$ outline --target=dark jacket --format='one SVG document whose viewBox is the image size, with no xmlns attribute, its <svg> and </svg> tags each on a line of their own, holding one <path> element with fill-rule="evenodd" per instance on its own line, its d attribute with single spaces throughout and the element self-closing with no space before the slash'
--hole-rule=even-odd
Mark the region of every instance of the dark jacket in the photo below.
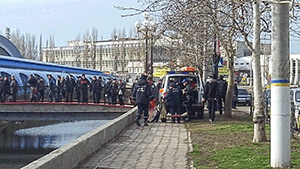
<svg viewBox="0 0 300 169">
<path fill-rule="evenodd" d="M 204 97 L 206 99 L 213 98 L 217 98 L 219 93 L 219 85 L 215 79 L 211 79 L 206 83 L 205 88 L 204 92 L 205 90 Z"/>
<path fill-rule="evenodd" d="M 237 84 L 234 84 L 234 88 L 233 95 L 237 97 L 238 95 L 238 89 Z"/>
<path fill-rule="evenodd" d="M 118 95 L 125 95 L 126 86 L 125 83 L 124 84 L 123 82 L 119 84 L 118 93 Z"/>
<path fill-rule="evenodd" d="M 218 80 L 219 88 L 219 96 L 221 97 L 225 97 L 226 96 L 227 86 L 227 82 L 225 80 L 221 79 Z"/>
<path fill-rule="evenodd" d="M 46 85 L 45 81 L 39 81 L 37 86 L 37 90 L 40 91 L 45 91 L 46 89 Z"/>
<path fill-rule="evenodd" d="M 188 101 L 193 101 L 191 100 L 195 99 L 195 91 L 191 85 L 189 84 L 187 84 L 183 90 L 185 91 L 184 96 L 187 102 Z"/>
<path fill-rule="evenodd" d="M 3 82 L 2 91 L 4 93 L 10 93 L 10 85 L 8 80 L 4 80 Z"/>
<path fill-rule="evenodd" d="M 29 87 L 36 87 L 38 82 L 36 78 L 34 77 L 31 78 L 30 77 L 28 81 Z"/>
<path fill-rule="evenodd" d="M 80 88 L 83 92 L 83 90 L 87 90 L 88 89 L 88 85 L 91 83 L 85 78 L 86 79 L 81 79 L 80 84 Z"/>
<path fill-rule="evenodd" d="M 90 92 L 97 92 L 98 90 L 98 81 L 96 78 L 94 81 L 93 79 L 91 83 L 90 84 Z"/>
<path fill-rule="evenodd" d="M 110 81 L 109 83 L 109 81 L 105 84 L 104 89 L 104 94 L 110 94 L 110 90 L 111 84 L 113 82 Z"/>
<path fill-rule="evenodd" d="M 11 93 L 17 93 L 18 91 L 18 85 L 16 80 L 14 79 L 11 81 L 10 88 Z"/>
<path fill-rule="evenodd" d="M 151 87 L 151 92 L 153 96 L 154 99 L 158 101 L 158 99 L 159 95 L 157 86 L 154 84 L 152 84 Z"/>
<path fill-rule="evenodd" d="M 68 92 L 73 92 L 74 91 L 74 87 L 76 87 L 76 83 L 74 79 L 72 78 L 66 78 L 64 82 L 65 84 L 65 90 Z"/>
<path fill-rule="evenodd" d="M 149 104 L 150 100 L 152 100 L 153 96 L 152 96 L 150 84 L 144 79 L 140 79 L 136 84 L 133 92 L 133 99 L 135 100 L 136 104 Z"/>
<path fill-rule="evenodd" d="M 49 79 L 49 86 L 50 90 L 55 90 L 56 88 L 56 80 L 54 78 L 50 78 L 52 79 Z"/>
<path fill-rule="evenodd" d="M 113 97 L 114 96 L 118 95 L 118 84 L 116 83 L 111 83 L 110 88 L 110 93 Z"/>
<path fill-rule="evenodd" d="M 181 101 L 181 92 L 178 86 L 176 85 L 172 85 L 167 92 L 166 96 L 165 97 L 167 100 L 167 105 L 170 106 L 175 106 L 180 105 Z"/>
<path fill-rule="evenodd" d="M 4 80 L 3 79 L 0 79 L 0 92 L 2 92 L 3 91 Z M 1 93 L 0 94 L 1 94 Z M 1 95 L 0 95 L 1 96 Z"/>
<path fill-rule="evenodd" d="M 97 81 L 97 92 L 101 92 L 103 87 L 102 85 L 102 81 L 103 80 L 99 79 Z"/>
</svg>

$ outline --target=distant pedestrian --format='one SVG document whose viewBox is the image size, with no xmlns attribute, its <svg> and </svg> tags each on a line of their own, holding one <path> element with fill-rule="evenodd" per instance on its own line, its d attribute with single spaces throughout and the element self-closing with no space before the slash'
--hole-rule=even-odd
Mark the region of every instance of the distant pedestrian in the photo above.
<svg viewBox="0 0 300 169">
<path fill-rule="evenodd" d="M 75 89 L 76 95 L 77 104 L 78 103 L 82 102 L 81 101 L 81 84 L 80 83 L 82 79 L 81 76 L 79 76 L 77 81 Z"/>
<path fill-rule="evenodd" d="M 143 74 L 138 81 L 135 86 L 133 92 L 133 99 L 138 107 L 138 111 L 136 116 L 135 123 L 139 126 L 141 126 L 139 120 L 143 114 L 144 120 L 144 125 L 147 126 L 148 126 L 148 113 L 150 100 L 154 99 L 153 98 L 150 85 L 146 80 L 147 76 L 146 74 Z"/>
<path fill-rule="evenodd" d="M 38 83 L 37 79 L 31 74 L 28 81 L 27 82 L 29 85 L 31 91 L 30 96 L 30 102 L 36 102 L 37 100 L 37 90 L 36 86 L 37 88 L 37 83 Z"/>
<path fill-rule="evenodd" d="M 100 75 L 97 82 L 97 97 L 96 102 L 99 103 L 100 103 L 102 90 L 103 88 L 102 82 L 102 78 Z"/>
<path fill-rule="evenodd" d="M 3 95 L 3 99 L 2 97 L 4 103 L 5 101 L 6 103 L 6 100 L 8 96 L 9 94 L 10 96 L 10 84 L 8 79 L 9 78 L 5 76 L 4 79 L 3 86 L 2 87 Z"/>
<path fill-rule="evenodd" d="M 111 101 L 113 105 L 117 105 L 116 104 L 118 93 L 118 87 L 117 80 L 115 79 L 113 79 L 113 81 L 110 86 Z"/>
<path fill-rule="evenodd" d="M 83 75 L 82 73 L 82 78 L 80 82 L 80 88 L 81 102 L 84 103 L 88 103 L 88 90 L 90 83 L 86 78 L 84 73 Z"/>
<path fill-rule="evenodd" d="M 16 102 L 16 99 L 18 91 L 18 84 L 13 74 L 11 77 L 10 90 L 10 92 L 12 96 L 11 102 Z"/>
<path fill-rule="evenodd" d="M 98 92 L 97 94 L 98 86 L 98 81 L 96 76 L 94 76 L 93 79 L 90 84 L 90 92 L 92 95 L 93 102 L 95 103 L 99 102 L 97 101 L 98 95 L 97 97 Z"/>
<path fill-rule="evenodd" d="M 226 96 L 227 88 L 228 85 L 226 81 L 224 80 L 222 75 L 220 75 L 220 77 L 218 81 L 219 87 L 218 103 L 217 106 L 218 104 L 218 109 L 221 116 L 222 114 L 223 104 L 223 102 L 225 106 L 225 100 Z"/>
<path fill-rule="evenodd" d="M 66 79 L 64 83 L 65 83 L 65 93 L 66 91 L 65 97 L 65 101 L 68 102 L 73 102 L 73 99 L 74 87 L 76 87 L 76 83 L 72 75 L 69 75 Z"/>
<path fill-rule="evenodd" d="M 0 102 L 3 102 L 3 89 L 4 81 L 0 75 Z"/>
<path fill-rule="evenodd" d="M 44 100 L 44 93 L 46 89 L 46 84 L 43 78 L 41 78 L 38 82 L 37 88 L 38 96 L 37 101 L 43 102 Z"/>
<path fill-rule="evenodd" d="M 238 81 L 236 80 L 234 84 L 233 91 L 233 95 L 232 108 L 236 109 L 238 98 L 238 89 L 237 84 L 238 86 Z"/>
<path fill-rule="evenodd" d="M 104 90 L 104 104 L 109 103 L 107 104 L 111 104 L 111 93 L 110 89 L 111 85 L 111 80 L 109 77 L 108 80 L 105 85 Z"/>
<path fill-rule="evenodd" d="M 49 83 L 49 102 L 53 102 L 57 100 L 56 97 L 56 80 L 51 76 L 53 75 L 48 75 Z"/>
<path fill-rule="evenodd" d="M 219 84 L 217 82 L 216 77 L 217 79 L 216 75 L 213 75 L 208 81 L 205 86 L 204 95 L 205 100 L 209 101 L 208 102 L 209 116 L 209 122 L 212 123 L 214 122 L 215 115 L 216 103 L 219 93 Z"/>
<path fill-rule="evenodd" d="M 119 103 L 120 105 L 124 105 L 124 98 L 123 98 L 125 94 L 126 88 L 125 82 L 124 84 L 120 78 L 119 82 L 118 91 L 118 97 Z"/>
<path fill-rule="evenodd" d="M 63 85 L 61 76 L 59 76 L 57 77 L 56 86 L 56 102 L 60 102 L 62 99 L 62 93 Z"/>
</svg>

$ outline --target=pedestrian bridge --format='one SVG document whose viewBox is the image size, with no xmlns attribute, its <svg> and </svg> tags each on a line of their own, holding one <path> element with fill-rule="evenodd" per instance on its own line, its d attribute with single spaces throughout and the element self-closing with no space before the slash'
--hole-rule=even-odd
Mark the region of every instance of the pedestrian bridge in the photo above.
<svg viewBox="0 0 300 169">
<path fill-rule="evenodd" d="M 133 105 L 118 106 L 120 105 L 109 105 L 89 103 L 85 104 L 81 103 L 62 103 L 64 102 L 54 103 L 47 102 L 41 103 L 32 103 L 24 101 L 25 102 L 18 102 L 0 103 L 0 121 L 3 120 L 13 121 L 32 120 L 48 121 L 55 120 L 53 121 L 60 120 L 66 121 L 79 120 L 111 120 L 117 117 L 133 108 Z"/>
</svg>

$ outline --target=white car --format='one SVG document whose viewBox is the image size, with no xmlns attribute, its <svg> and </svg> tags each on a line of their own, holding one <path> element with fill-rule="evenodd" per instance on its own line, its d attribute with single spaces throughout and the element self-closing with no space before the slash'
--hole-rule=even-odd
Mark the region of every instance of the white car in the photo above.
<svg viewBox="0 0 300 169">
<path fill-rule="evenodd" d="M 196 97 L 193 104 L 192 105 L 192 115 L 194 115 L 198 118 L 203 118 L 204 110 L 203 102 L 204 88 L 202 80 L 200 76 L 201 75 L 191 73 L 189 74 L 185 72 L 186 73 L 177 73 L 179 72 L 172 74 L 168 74 L 163 77 L 162 82 L 161 88 L 159 89 L 159 93 L 160 103 L 163 103 L 162 99 L 164 95 L 166 95 L 170 83 L 170 79 L 173 79 L 176 84 L 176 82 L 178 83 L 180 88 L 183 89 L 184 87 L 182 83 L 183 79 L 185 79 L 189 80 L 192 86 L 195 90 L 195 95 Z M 163 123 L 166 119 L 166 115 L 165 117 L 162 113 L 161 117 L 161 121 L 162 119 Z M 185 112 L 184 106 L 182 105 L 181 111 L 182 113 Z M 166 109 L 168 112 L 168 105 L 166 105 Z M 157 106 L 161 108 L 163 107 L 161 106 Z"/>
</svg>

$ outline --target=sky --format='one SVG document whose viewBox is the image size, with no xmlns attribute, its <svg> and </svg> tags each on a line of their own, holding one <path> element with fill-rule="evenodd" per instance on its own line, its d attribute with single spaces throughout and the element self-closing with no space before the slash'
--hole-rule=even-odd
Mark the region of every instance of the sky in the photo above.
<svg viewBox="0 0 300 169">
<path fill-rule="evenodd" d="M 115 8 L 113 6 L 132 7 L 136 7 L 140 8 L 142 5 L 136 2 L 138 0 L 0 0 L 1 8 L 0 30 L 3 34 L 7 26 L 12 31 L 19 29 L 22 34 L 28 33 L 36 35 L 38 39 L 41 33 L 43 36 L 43 46 L 45 46 L 45 42 L 49 35 L 54 35 L 55 43 L 56 46 L 66 46 L 68 41 L 75 40 L 78 34 L 82 34 L 87 30 L 91 31 L 94 27 L 98 29 L 99 33 L 97 33 L 105 39 L 103 40 L 111 38 L 111 33 L 115 27 L 117 29 L 123 29 L 125 26 L 126 32 L 129 32 L 130 28 L 134 28 L 135 21 L 144 19 L 142 15 L 131 17 L 121 17 L 122 14 L 128 14 L 134 11 L 122 11 Z"/>
<path fill-rule="evenodd" d="M 115 8 L 113 6 L 132 7 L 141 8 L 142 4 L 138 3 L 137 0 L 0 0 L 0 9 L 1 13 L 0 26 L 0 30 L 3 34 L 5 29 L 7 26 L 12 31 L 19 29 L 22 34 L 29 33 L 36 35 L 38 39 L 41 33 L 43 36 L 43 46 L 45 46 L 46 39 L 48 39 L 50 35 L 54 35 L 55 43 L 56 46 L 67 46 L 67 42 L 71 40 L 75 40 L 78 34 L 82 34 L 87 30 L 91 31 L 94 27 L 98 29 L 99 33 L 99 36 L 102 36 L 104 40 L 111 39 L 111 33 L 114 28 L 119 29 L 125 28 L 128 34 L 130 28 L 134 28 L 135 21 L 144 19 L 142 15 L 131 17 L 121 17 L 122 14 L 129 14 L 134 11 L 122 11 Z M 290 49 L 291 53 L 300 53 L 300 39 L 291 38 Z"/>
</svg>

